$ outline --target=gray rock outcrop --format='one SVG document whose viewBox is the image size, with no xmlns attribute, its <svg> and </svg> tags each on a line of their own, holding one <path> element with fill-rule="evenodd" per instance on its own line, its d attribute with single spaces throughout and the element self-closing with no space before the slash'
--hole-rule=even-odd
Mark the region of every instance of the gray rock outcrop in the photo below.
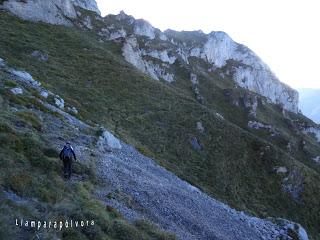
<svg viewBox="0 0 320 240">
<path fill-rule="evenodd" d="M 4 67 L 5 66 L 5 62 L 1 57 L 0 59 L 0 67 Z"/>
<path fill-rule="evenodd" d="M 14 14 L 23 19 L 33 21 L 40 21 L 45 22 L 50 24 L 71 26 L 72 24 L 69 19 L 77 16 L 74 6 L 70 0 L 32 0 L 24 1 L 14 0 L 4 1 L 3 6 L 4 8 Z"/>
<path fill-rule="evenodd" d="M 27 84 L 31 85 L 35 87 L 40 87 L 41 85 L 41 83 L 33 79 L 33 78 L 28 72 L 12 69 L 10 69 L 10 72 L 14 75 L 18 77 Z"/>
<path fill-rule="evenodd" d="M 205 129 L 203 126 L 202 122 L 197 122 L 196 124 L 196 128 L 200 133 L 204 133 Z"/>
<path fill-rule="evenodd" d="M 307 127 L 302 130 L 302 132 L 306 134 L 309 134 L 314 135 L 314 136 L 319 143 L 320 141 L 320 127 Z"/>
<path fill-rule="evenodd" d="M 72 26 L 72 23 L 70 19 L 73 19 L 77 17 L 77 14 L 74 6 L 78 6 L 85 9 L 95 12 L 100 15 L 100 12 L 95 1 L 96 0 L 30 0 L 26 1 L 14 0 L 7 0 L 9 1 L 4 1 L 3 6 L 4 9 L 23 19 L 33 21 L 40 21 L 51 24 L 60 25 Z"/>
<path fill-rule="evenodd" d="M 49 58 L 47 54 L 42 53 L 41 51 L 36 50 L 32 52 L 31 55 L 33 57 L 39 60 L 40 61 L 47 62 Z"/>
<path fill-rule="evenodd" d="M 15 95 L 18 95 L 23 94 L 23 89 L 20 87 L 16 87 L 9 90 Z"/>
<path fill-rule="evenodd" d="M 77 6 L 81 7 L 81 8 L 89 10 L 95 12 L 99 15 L 101 15 L 101 13 L 95 0 L 71 0 L 74 5 Z"/>
<path fill-rule="evenodd" d="M 134 28 L 134 34 L 147 37 L 151 39 L 154 39 L 155 37 L 155 30 L 151 24 L 146 21 L 142 19 L 138 19 L 140 20 L 136 20 Z"/>
<path fill-rule="evenodd" d="M 202 59 L 212 66 L 208 71 L 225 68 L 229 70 L 224 74 L 230 75 L 237 85 L 250 91 L 261 95 L 269 99 L 272 103 L 280 105 L 285 109 L 292 112 L 298 113 L 298 92 L 280 81 L 271 70 L 255 53 L 245 46 L 234 41 L 225 33 L 220 31 L 207 34 L 198 31 L 192 33 L 194 37 L 192 41 L 179 38 L 175 38 L 172 30 L 162 32 L 151 25 L 147 21 L 139 19 L 140 20 L 133 20 L 129 23 L 133 29 L 133 35 L 126 39 L 123 49 L 123 54 L 126 60 L 151 77 L 157 80 L 162 78 L 169 82 L 174 82 L 176 75 L 170 72 L 171 65 L 179 58 L 190 67 L 189 59 L 192 57 Z M 139 45 L 136 41 L 133 45 L 132 39 L 142 37 L 147 38 L 146 43 Z M 116 17 L 119 22 L 130 17 L 123 12 Z M 148 56 L 161 61 L 164 65 L 159 64 L 158 61 L 145 60 L 143 56 Z M 161 47 L 161 50 L 157 48 L 152 48 L 153 41 L 157 41 L 157 46 L 166 46 L 165 48 Z M 229 61 L 237 62 L 235 66 L 230 66 Z"/>
<path fill-rule="evenodd" d="M 118 139 L 112 134 L 108 131 L 107 130 L 103 130 L 103 132 L 101 136 L 99 138 L 97 144 L 98 149 L 103 152 L 107 151 L 111 151 L 117 149 L 121 149 L 122 147 L 121 143 L 120 143 L 119 139 Z"/>
<path fill-rule="evenodd" d="M 315 156 L 317 157 L 312 158 L 312 160 L 319 164 L 320 164 L 320 156 Z"/>
<path fill-rule="evenodd" d="M 140 50 L 139 45 L 136 38 L 135 37 L 131 37 L 126 40 L 122 49 L 124 58 L 133 65 L 141 71 L 151 76 L 153 79 L 158 80 L 162 79 L 168 82 L 172 82 L 174 79 L 174 75 L 168 71 L 169 69 L 169 65 L 165 63 L 161 64 L 162 65 L 157 64 L 152 61 L 148 61 L 143 58 L 144 52 Z"/>
<path fill-rule="evenodd" d="M 190 56 L 193 56 L 201 58 L 218 68 L 220 68 L 227 65 L 228 60 L 234 60 L 240 63 L 240 66 L 237 66 L 233 75 L 234 80 L 239 86 L 266 97 L 274 103 L 282 105 L 287 110 L 297 113 L 298 111 L 298 92 L 281 82 L 279 80 L 270 69 L 255 53 L 245 46 L 234 42 L 225 32 L 213 32 L 207 35 L 207 40 L 203 46 L 193 48 L 190 52 Z"/>
<path fill-rule="evenodd" d="M 279 133 L 276 128 L 270 125 L 268 125 L 255 121 L 249 121 L 248 124 L 248 128 L 254 129 L 257 130 L 261 129 L 264 130 L 268 131 L 270 134 L 271 132 L 271 136 L 275 136 L 279 134 Z"/>
<path fill-rule="evenodd" d="M 283 228 L 286 232 L 290 232 L 295 234 L 295 238 L 293 239 L 302 240 L 309 240 L 308 235 L 306 231 L 300 224 L 289 221 L 285 219 L 277 218 L 276 220 L 277 224 L 278 224 L 283 227 Z"/>
<path fill-rule="evenodd" d="M 56 96 L 54 98 L 55 104 L 58 108 L 63 109 L 64 109 L 65 103 L 64 99 L 60 98 L 62 97 Z"/>
</svg>

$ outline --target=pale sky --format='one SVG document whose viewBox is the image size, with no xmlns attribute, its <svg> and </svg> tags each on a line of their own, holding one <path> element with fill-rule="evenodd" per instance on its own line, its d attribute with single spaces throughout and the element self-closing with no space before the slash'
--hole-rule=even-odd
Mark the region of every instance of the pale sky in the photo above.
<svg viewBox="0 0 320 240">
<path fill-rule="evenodd" d="M 146 0 L 96 0 L 103 16 L 109 14 L 118 14 L 120 10 L 124 10 L 127 14 L 132 15 L 136 18 L 143 18 L 161 30 L 171 29 L 178 30 L 196 30 L 200 29 L 207 33 L 214 31 L 223 31 L 229 34 L 234 40 L 247 46 L 262 58 L 271 68 L 281 81 L 295 88 L 320 88 L 320 0 L 199 0 L 195 1 L 187 0 L 161 0 L 156 1 Z"/>
</svg>

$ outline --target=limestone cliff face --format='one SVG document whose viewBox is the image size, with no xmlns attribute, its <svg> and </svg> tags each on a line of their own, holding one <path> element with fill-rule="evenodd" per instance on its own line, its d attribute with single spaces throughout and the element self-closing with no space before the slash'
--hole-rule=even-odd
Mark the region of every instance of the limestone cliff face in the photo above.
<svg viewBox="0 0 320 240">
<path fill-rule="evenodd" d="M 93 11 L 100 14 L 95 0 L 28 0 L 24 1 L 16 0 L 9 0 L 4 2 L 2 8 L 9 11 L 15 15 L 19 16 L 23 19 L 33 21 L 40 21 L 45 22 L 51 24 L 71 26 L 72 24 L 70 19 L 78 17 L 74 6 L 78 6 L 85 9 Z"/>
<path fill-rule="evenodd" d="M 242 64 L 236 68 L 233 74 L 233 78 L 238 85 L 249 90 L 257 93 L 266 97 L 274 103 L 282 105 L 287 110 L 294 112 L 298 112 L 298 92 L 292 89 L 288 86 L 279 81 L 279 80 L 265 63 L 253 52 L 248 48 L 235 42 L 224 32 L 214 32 L 208 35 L 208 39 L 197 56 L 205 59 L 216 67 L 222 67 L 226 65 L 228 60 L 234 60 Z"/>
<path fill-rule="evenodd" d="M 162 65 L 157 64 L 152 61 L 145 60 L 143 57 L 148 54 L 143 51 L 140 50 L 139 47 L 136 37 L 132 37 L 127 39 L 122 49 L 123 51 L 123 55 L 128 62 L 129 62 L 141 71 L 147 74 L 156 80 L 163 79 L 168 82 L 172 82 L 174 79 L 173 80 L 174 75 L 168 72 L 169 66 L 168 64 L 164 63 L 160 64 Z"/>
<path fill-rule="evenodd" d="M 95 12 L 100 15 L 101 15 L 101 13 L 99 9 L 95 0 L 72 0 L 73 4 L 76 6 L 78 6 L 84 9 L 85 9 Z"/>
<path fill-rule="evenodd" d="M 127 51 L 131 41 L 126 41 L 125 45 L 123 49 L 123 54 L 127 60 L 139 69 L 148 74 L 156 80 L 161 79 L 171 82 L 175 80 L 175 74 L 170 71 L 170 67 L 178 58 L 190 67 L 189 60 L 192 56 L 203 60 L 213 66 L 211 70 L 222 68 L 228 65 L 228 61 L 231 60 L 238 63 L 225 73 L 230 75 L 238 86 L 259 94 L 269 99 L 272 103 L 281 105 L 286 110 L 297 113 L 299 111 L 298 106 L 298 92 L 280 81 L 270 69 L 255 53 L 245 46 L 234 42 L 225 32 L 213 32 L 209 34 L 205 34 L 202 32 L 193 32 L 191 36 L 187 36 L 185 42 L 183 39 L 172 37 L 172 31 L 161 32 L 157 29 L 152 27 L 149 23 L 143 20 L 137 20 L 132 22 L 133 34 L 131 37 L 142 37 L 146 39 L 143 45 L 136 43 L 132 51 Z M 146 59 L 146 55 L 156 60 L 157 64 L 153 64 L 150 59 Z M 152 44 L 157 40 L 157 46 L 165 46 L 160 49 Z M 143 65 L 148 67 L 140 67 Z"/>
<path fill-rule="evenodd" d="M 41 21 L 52 24 L 63 25 L 72 25 L 68 18 L 76 18 L 76 12 L 72 3 L 70 0 L 34 0 L 22 1 L 14 0 L 4 1 L 3 5 L 4 9 L 5 9 L 18 16 L 26 20 L 37 21 Z"/>
<path fill-rule="evenodd" d="M 138 20 L 136 20 L 134 26 L 134 34 L 142 36 L 145 36 L 151 39 L 154 39 L 155 37 L 155 30 L 152 26 L 151 24 L 144 20 L 140 19 Z"/>
</svg>

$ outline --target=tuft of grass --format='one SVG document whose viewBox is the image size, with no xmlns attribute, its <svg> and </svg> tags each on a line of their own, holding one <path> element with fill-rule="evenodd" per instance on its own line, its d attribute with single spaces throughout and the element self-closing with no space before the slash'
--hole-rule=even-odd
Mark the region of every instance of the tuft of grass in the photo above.
<svg viewBox="0 0 320 240">
<path fill-rule="evenodd" d="M 120 218 L 121 216 L 121 215 L 116 209 L 111 206 L 107 205 L 106 207 L 106 211 L 110 213 L 110 215 L 114 218 Z"/>
<path fill-rule="evenodd" d="M 171 240 L 177 239 L 176 238 L 173 234 L 167 233 L 165 233 L 161 231 L 159 231 L 158 227 L 144 220 L 139 220 L 135 222 L 135 226 L 140 230 L 144 230 L 142 231 L 148 233 L 148 235 L 154 239 Z"/>
<path fill-rule="evenodd" d="M 17 87 L 17 83 L 15 83 L 15 82 L 10 80 L 6 80 L 4 83 L 4 86 L 10 88 L 12 88 Z"/>
<path fill-rule="evenodd" d="M 20 195 L 22 195 L 26 193 L 26 188 L 27 190 L 30 184 L 31 186 L 32 182 L 32 177 L 30 174 L 19 172 L 21 173 L 16 173 L 10 176 L 10 178 L 8 178 L 8 186 L 15 192 Z"/>
<path fill-rule="evenodd" d="M 31 125 L 32 127 L 38 131 L 41 131 L 42 129 L 42 125 L 41 121 L 37 115 L 29 111 L 21 111 L 23 112 L 18 112 L 17 114 L 20 118 L 21 119 L 26 122 L 26 123 Z"/>
</svg>

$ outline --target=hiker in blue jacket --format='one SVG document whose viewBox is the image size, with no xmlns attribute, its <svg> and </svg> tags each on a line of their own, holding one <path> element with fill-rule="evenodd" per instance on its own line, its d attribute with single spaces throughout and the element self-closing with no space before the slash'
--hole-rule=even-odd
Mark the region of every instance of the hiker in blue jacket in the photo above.
<svg viewBox="0 0 320 240">
<path fill-rule="evenodd" d="M 74 151 L 72 146 L 71 146 L 70 142 L 66 142 L 64 146 L 59 155 L 60 159 L 63 161 L 64 169 L 64 177 L 68 179 L 70 179 L 72 171 L 72 159 L 74 158 L 75 161 L 77 161 L 77 159 Z"/>
</svg>

